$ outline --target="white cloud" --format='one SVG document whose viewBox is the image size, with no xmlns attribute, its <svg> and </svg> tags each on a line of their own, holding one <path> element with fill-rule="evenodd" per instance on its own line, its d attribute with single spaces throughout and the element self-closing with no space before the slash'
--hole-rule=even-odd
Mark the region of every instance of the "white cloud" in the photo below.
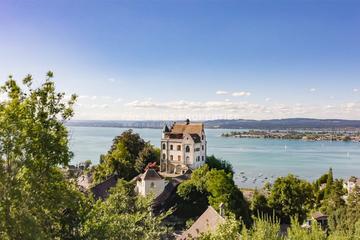
<svg viewBox="0 0 360 240">
<path fill-rule="evenodd" d="M 90 97 L 86 95 L 85 95 L 81 95 L 77 98 L 80 99 L 86 99 Z"/>
<path fill-rule="evenodd" d="M 353 92 L 358 92 L 360 90 L 356 88 L 355 89 L 354 87 Z"/>
<path fill-rule="evenodd" d="M 236 97 L 241 96 L 239 97 L 245 96 L 249 96 L 252 94 L 250 92 L 242 91 L 240 92 L 234 92 L 233 91 L 232 96 Z"/>
<path fill-rule="evenodd" d="M 97 98 L 97 96 L 93 96 L 92 95 L 91 100 L 96 100 Z"/>
<path fill-rule="evenodd" d="M 309 91 L 311 92 L 315 92 L 316 90 L 316 88 L 310 88 Z"/>
<path fill-rule="evenodd" d="M 108 78 L 108 81 L 113 83 L 117 80 L 115 78 Z"/>
<path fill-rule="evenodd" d="M 215 94 L 220 95 L 226 95 L 229 93 L 227 91 L 219 90 L 215 92 L 217 93 Z"/>
<path fill-rule="evenodd" d="M 118 98 L 113 102 L 118 103 L 123 101 L 123 99 L 122 98 Z"/>
<path fill-rule="evenodd" d="M 271 100 L 272 99 L 268 97 L 266 98 L 265 99 L 266 102 L 270 102 Z"/>
</svg>

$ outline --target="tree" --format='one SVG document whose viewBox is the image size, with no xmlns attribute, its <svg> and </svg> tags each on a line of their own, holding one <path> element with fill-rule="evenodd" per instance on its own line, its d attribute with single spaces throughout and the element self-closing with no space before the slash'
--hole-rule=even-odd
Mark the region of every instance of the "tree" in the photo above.
<svg viewBox="0 0 360 240">
<path fill-rule="evenodd" d="M 95 182 L 99 182 L 104 180 L 108 178 L 111 174 L 117 174 L 119 178 L 124 178 L 125 180 L 129 180 L 139 174 L 143 169 L 143 164 L 149 160 L 145 158 L 149 158 L 150 161 L 157 160 L 157 154 L 156 150 L 151 149 L 152 147 L 149 143 L 145 143 L 145 141 L 138 135 L 140 134 L 135 133 L 131 130 L 124 131 L 121 135 L 114 138 L 113 143 L 109 151 L 105 155 L 101 155 L 100 164 L 95 168 L 94 177 Z"/>
<path fill-rule="evenodd" d="M 153 198 L 145 198 L 141 196 L 136 196 L 133 185 L 123 180 L 119 180 L 116 187 L 112 189 L 111 193 L 105 201 L 97 201 L 88 215 L 83 228 L 83 235 L 85 239 L 93 240 L 102 239 L 118 240 L 146 239 L 150 240 L 155 239 L 163 239 L 168 235 L 169 229 L 163 225 L 162 220 L 170 213 L 161 214 L 157 216 L 154 216 L 151 209 Z"/>
<path fill-rule="evenodd" d="M 231 164 L 225 160 L 219 159 L 217 158 L 213 155 L 206 157 L 206 163 L 209 167 L 210 169 L 214 169 L 223 170 L 227 173 L 231 173 L 233 176 L 234 172 Z"/>
<path fill-rule="evenodd" d="M 258 217 L 263 217 L 267 216 L 269 217 L 273 215 L 273 213 L 272 211 L 268 205 L 268 201 L 264 194 L 260 193 L 258 190 L 255 190 L 254 194 L 251 201 L 251 210 L 253 214 L 254 215 Z"/>
<path fill-rule="evenodd" d="M 64 100 L 65 93 L 56 93 L 52 72 L 48 72 L 46 80 L 39 88 L 32 88 L 33 79 L 29 74 L 20 85 L 10 76 L 2 87 L 0 93 L 6 95 L 6 100 L 0 102 L 0 228 L 0 239 L 76 239 L 78 235 L 76 229 L 82 220 L 81 212 L 84 206 L 83 198 L 72 184 L 65 179 L 58 166 L 67 166 L 73 154 L 68 148 L 68 132 L 63 123 L 73 116 L 72 107 L 77 97 L 73 94 L 68 101 Z"/>
<path fill-rule="evenodd" d="M 219 209 L 219 204 L 224 203 L 226 212 L 234 214 L 237 218 L 241 218 L 248 226 L 250 223 L 250 217 L 248 204 L 244 198 L 242 192 L 238 189 L 233 180 L 231 172 L 227 174 L 224 170 L 212 169 L 210 170 L 208 165 L 205 165 L 194 171 L 190 179 L 180 184 L 176 193 L 184 200 L 191 203 L 194 208 L 206 208 L 208 204 L 217 209 Z M 199 203 L 202 205 L 194 205 L 194 203 Z"/>
<path fill-rule="evenodd" d="M 149 143 L 146 143 L 144 147 L 138 155 L 135 162 L 135 169 L 137 172 L 138 173 L 142 173 L 147 165 L 150 163 L 154 163 L 155 162 L 158 166 L 160 163 L 160 149 L 156 148 Z"/>
<path fill-rule="evenodd" d="M 304 180 L 300 180 L 291 174 L 285 177 L 281 177 L 276 179 L 271 189 L 269 199 L 269 206 L 274 210 L 276 215 L 280 218 L 283 223 L 289 223 L 291 217 L 295 217 L 302 221 L 306 218 L 306 215 L 313 205 L 314 201 L 314 197 L 312 188 L 311 184 Z"/>
</svg>

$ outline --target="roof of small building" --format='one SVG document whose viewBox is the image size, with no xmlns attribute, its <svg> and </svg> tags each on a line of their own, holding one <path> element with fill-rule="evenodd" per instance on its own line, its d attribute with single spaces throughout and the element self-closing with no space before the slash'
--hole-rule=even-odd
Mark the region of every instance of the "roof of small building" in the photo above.
<svg viewBox="0 0 360 240">
<path fill-rule="evenodd" d="M 315 212 L 311 214 L 312 218 L 315 218 L 313 219 L 318 220 L 322 218 L 327 218 L 328 216 L 320 212 Z"/>
<path fill-rule="evenodd" d="M 225 220 L 213 207 L 209 206 L 205 212 L 194 222 L 194 224 L 179 237 L 178 236 L 177 240 L 185 240 L 192 239 L 198 237 L 202 233 L 215 231 L 219 225 L 225 222 Z"/>
<path fill-rule="evenodd" d="M 150 168 L 148 169 L 147 169 L 145 173 L 140 177 L 143 180 L 161 180 L 162 178 L 156 171 L 156 170 Z"/>
</svg>

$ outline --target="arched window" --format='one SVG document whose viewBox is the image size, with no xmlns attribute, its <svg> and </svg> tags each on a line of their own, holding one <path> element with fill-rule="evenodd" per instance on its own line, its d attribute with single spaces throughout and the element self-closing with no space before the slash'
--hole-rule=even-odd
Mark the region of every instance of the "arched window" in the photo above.
<svg viewBox="0 0 360 240">
<path fill-rule="evenodd" d="M 186 163 L 185 164 L 189 163 L 190 159 L 188 155 L 186 158 Z"/>
<path fill-rule="evenodd" d="M 151 182 L 150 184 L 150 188 L 154 188 L 155 186 L 154 182 Z"/>
<path fill-rule="evenodd" d="M 173 155 L 170 155 L 170 160 L 173 160 Z"/>
<path fill-rule="evenodd" d="M 170 150 L 173 150 L 173 145 L 170 145 Z"/>
<path fill-rule="evenodd" d="M 165 150 L 166 149 L 166 145 L 165 142 L 162 146 L 162 149 Z"/>
<path fill-rule="evenodd" d="M 164 160 L 166 159 L 166 155 L 164 153 L 162 156 L 163 161 Z"/>
<path fill-rule="evenodd" d="M 186 152 L 190 152 L 190 147 L 188 146 L 186 146 Z"/>
</svg>

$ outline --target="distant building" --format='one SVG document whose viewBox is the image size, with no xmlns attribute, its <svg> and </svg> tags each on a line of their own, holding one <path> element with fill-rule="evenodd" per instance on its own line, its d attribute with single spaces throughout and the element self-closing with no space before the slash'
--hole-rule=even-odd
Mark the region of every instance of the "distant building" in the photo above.
<svg viewBox="0 0 360 240">
<path fill-rule="evenodd" d="M 344 183 L 344 188 L 346 188 L 348 193 L 351 193 L 354 189 L 356 186 L 360 187 L 360 179 L 354 176 L 353 176 L 351 177 L 350 177 L 348 181 Z"/>
<path fill-rule="evenodd" d="M 315 212 L 311 214 L 311 219 L 309 219 L 301 226 L 304 228 L 310 229 L 313 222 L 316 222 L 323 230 L 327 229 L 328 225 L 328 216 L 320 212 Z"/>
<path fill-rule="evenodd" d="M 146 170 L 144 174 L 139 175 L 137 179 L 136 188 L 135 190 L 137 191 L 139 195 L 145 196 L 149 194 L 149 193 L 153 193 L 155 198 L 157 197 L 164 191 L 165 187 L 165 181 L 156 171 L 156 170 L 150 168 Z"/>
<path fill-rule="evenodd" d="M 213 207 L 209 206 L 205 212 L 198 218 L 190 228 L 181 234 L 181 236 L 177 237 L 177 240 L 186 240 L 195 239 L 201 235 L 203 233 L 212 232 L 216 231 L 217 227 L 221 224 L 225 223 L 224 212 L 224 206 L 222 203 L 220 206 L 220 213 L 217 212 Z"/>
<path fill-rule="evenodd" d="M 189 169 L 195 169 L 203 165 L 206 159 L 207 143 L 203 123 L 192 123 L 188 120 L 183 123 L 174 123 L 169 129 L 167 125 L 164 125 L 161 142 L 161 159 L 160 170 L 163 172 L 178 174 L 185 173 Z"/>
</svg>

